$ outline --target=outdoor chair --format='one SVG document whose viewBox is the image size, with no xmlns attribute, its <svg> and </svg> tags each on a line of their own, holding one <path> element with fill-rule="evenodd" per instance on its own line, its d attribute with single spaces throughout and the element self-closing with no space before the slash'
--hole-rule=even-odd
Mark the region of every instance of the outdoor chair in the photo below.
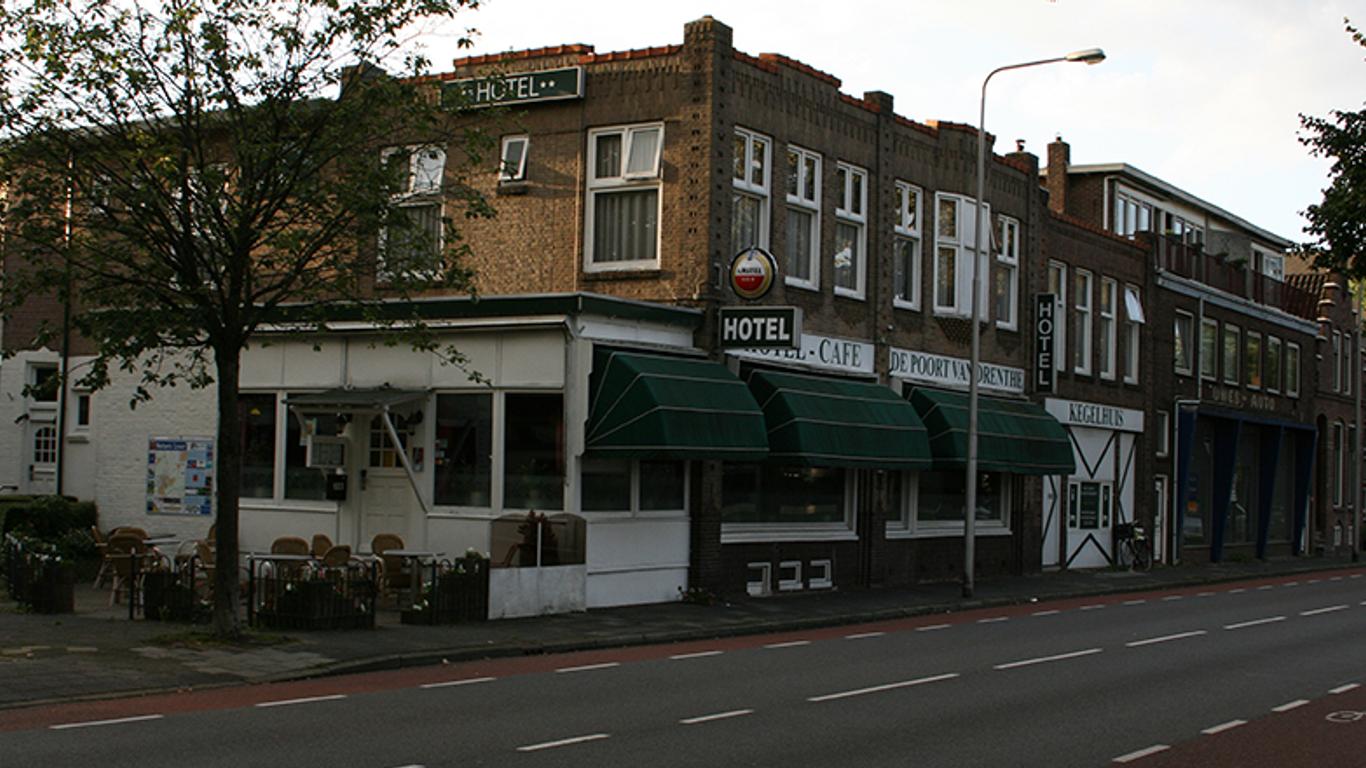
<svg viewBox="0 0 1366 768">
<path fill-rule="evenodd" d="M 131 526 L 121 526 L 115 528 L 110 532 L 110 536 L 121 534 L 125 534 L 132 535 L 144 540 L 149 537 L 147 531 L 139 527 Z"/>
<path fill-rule="evenodd" d="M 397 594 L 398 590 L 408 588 L 411 583 L 412 575 L 404 569 L 404 558 L 395 556 L 384 556 L 385 551 L 405 548 L 404 541 L 399 535 L 388 533 L 376 534 L 372 539 L 372 552 L 379 558 L 380 570 L 381 591 L 391 591 Z"/>
<path fill-rule="evenodd" d="M 325 534 L 314 534 L 312 538 L 311 554 L 316 558 L 325 558 L 325 556 L 334 546 L 330 538 Z"/>
<path fill-rule="evenodd" d="M 286 536 L 275 539 L 271 546 L 271 554 L 283 554 L 290 555 L 311 556 L 311 549 L 309 543 L 301 537 L 293 536 Z M 301 562 L 276 562 L 271 564 L 274 572 L 279 578 L 293 579 L 298 578 L 305 570 L 306 563 Z"/>
<path fill-rule="evenodd" d="M 111 563 L 107 555 L 107 540 L 104 535 L 100 532 L 97 526 L 91 526 L 90 530 L 94 545 L 101 558 L 101 562 L 93 583 L 92 588 L 98 589 L 109 574 L 111 570 Z"/>
<path fill-rule="evenodd" d="M 118 601 L 121 591 L 126 591 L 132 601 L 145 572 L 156 565 L 156 558 L 145 545 L 140 537 L 125 533 L 116 533 L 110 536 L 106 544 L 105 555 L 111 567 L 112 581 L 109 603 L 110 607 Z"/>
<path fill-rule="evenodd" d="M 215 569 L 214 550 L 206 540 L 196 540 L 194 544 L 194 558 L 198 561 L 195 565 L 196 591 L 202 586 L 203 595 L 205 599 L 211 600 L 214 591 Z"/>
</svg>

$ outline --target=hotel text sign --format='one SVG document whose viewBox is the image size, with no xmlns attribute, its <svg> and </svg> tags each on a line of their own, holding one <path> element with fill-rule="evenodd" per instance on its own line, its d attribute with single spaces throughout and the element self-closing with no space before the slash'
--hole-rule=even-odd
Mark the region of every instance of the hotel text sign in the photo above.
<svg viewBox="0 0 1366 768">
<path fill-rule="evenodd" d="M 769 348 L 756 348 L 728 350 L 728 354 L 744 358 L 790 363 L 813 368 L 865 375 L 872 375 L 874 371 L 873 365 L 874 349 L 871 343 L 803 333 L 798 347 L 791 349 Z"/>
<path fill-rule="evenodd" d="M 1055 351 L 1054 346 L 1055 330 L 1056 295 L 1049 293 L 1036 294 L 1035 321 L 1035 354 L 1034 358 L 1035 392 L 1052 393 L 1055 389 Z"/>
<path fill-rule="evenodd" d="M 771 347 L 776 348 L 796 348 L 801 337 L 802 313 L 798 307 L 721 307 L 719 315 L 720 345 L 723 349 Z"/>
<path fill-rule="evenodd" d="M 445 86 L 446 99 L 451 100 L 458 95 L 463 95 L 465 105 L 475 107 L 512 103 L 518 104 L 580 98 L 583 96 L 583 77 L 582 66 L 561 69 L 503 75 L 454 81 Z"/>
<path fill-rule="evenodd" d="M 892 348 L 889 353 L 889 375 L 896 378 L 955 388 L 968 388 L 971 362 L 968 360 L 897 348 Z M 980 362 L 978 370 L 978 386 L 983 389 L 1014 393 L 1023 393 L 1025 388 L 1025 370 L 1018 368 Z"/>
</svg>

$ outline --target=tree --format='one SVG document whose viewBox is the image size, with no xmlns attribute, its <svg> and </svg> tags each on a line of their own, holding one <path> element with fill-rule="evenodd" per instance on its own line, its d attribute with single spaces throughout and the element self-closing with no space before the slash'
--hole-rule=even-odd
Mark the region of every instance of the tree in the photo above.
<svg viewBox="0 0 1366 768">
<path fill-rule="evenodd" d="M 237 381 L 242 351 L 265 324 L 285 321 L 319 329 L 339 310 L 391 330 L 386 341 L 410 343 L 461 362 L 457 351 L 440 348 L 406 299 L 427 290 L 472 291 L 456 229 L 404 194 L 431 189 L 468 216 L 492 215 L 487 202 L 460 178 L 492 143 L 468 121 L 454 120 L 462 101 L 423 76 L 428 65 L 411 30 L 478 6 L 478 0 L 166 0 L 147 5 L 116 0 L 28 0 L 0 5 L 0 165 L 8 208 L 5 218 L 7 308 L 41 293 L 61 297 L 73 329 L 93 344 L 96 357 L 80 383 L 106 386 L 114 369 L 139 378 L 134 406 L 160 386 L 217 384 L 216 543 L 219 563 L 236 564 L 242 451 Z M 214 625 L 220 635 L 239 635 L 237 569 L 223 566 L 215 575 Z M 398 142 L 410 149 L 380 151 Z"/>
<path fill-rule="evenodd" d="M 1299 116 L 1304 133 L 1300 139 L 1313 156 L 1331 159 L 1330 184 L 1323 192 L 1323 202 L 1310 206 L 1304 213 L 1309 222 L 1306 231 L 1316 239 L 1305 247 L 1312 254 L 1316 267 L 1343 272 L 1355 281 L 1366 277 L 1366 106 L 1356 111 L 1332 110 L 1327 117 Z M 1366 36 L 1344 18 L 1346 30 L 1358 45 L 1366 49 Z"/>
</svg>

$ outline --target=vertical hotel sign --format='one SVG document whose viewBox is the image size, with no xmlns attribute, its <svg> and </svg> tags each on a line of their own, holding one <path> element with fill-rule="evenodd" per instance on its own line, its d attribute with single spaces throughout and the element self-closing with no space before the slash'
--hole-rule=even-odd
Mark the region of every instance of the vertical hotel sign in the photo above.
<svg viewBox="0 0 1366 768">
<path fill-rule="evenodd" d="M 1051 293 L 1041 293 L 1036 295 L 1035 319 L 1034 390 L 1041 393 L 1055 393 L 1056 363 L 1055 365 L 1056 295 Z"/>
<path fill-rule="evenodd" d="M 214 439 L 209 437 L 150 437 L 148 445 L 147 513 L 205 516 L 213 515 L 214 477 Z"/>
<path fill-rule="evenodd" d="M 569 67 L 560 69 L 494 75 L 487 77 L 456 80 L 444 85 L 442 91 L 443 103 L 454 106 L 480 107 L 513 103 L 519 104 L 582 98 L 584 91 L 583 67 Z"/>
</svg>

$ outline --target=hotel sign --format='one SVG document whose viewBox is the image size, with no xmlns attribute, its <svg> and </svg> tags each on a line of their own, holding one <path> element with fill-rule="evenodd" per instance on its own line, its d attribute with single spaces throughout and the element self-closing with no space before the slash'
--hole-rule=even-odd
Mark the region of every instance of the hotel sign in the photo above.
<svg viewBox="0 0 1366 768">
<path fill-rule="evenodd" d="M 971 364 L 969 360 L 938 355 L 893 347 L 889 352 L 889 376 L 915 382 L 960 389 L 968 389 Z M 980 389 L 1022 394 L 1025 389 L 1025 369 L 980 362 L 978 370 L 978 385 Z"/>
<path fill-rule="evenodd" d="M 1035 322 L 1034 389 L 1040 393 L 1051 393 L 1055 391 L 1055 351 L 1056 295 L 1049 293 L 1036 294 Z"/>
<path fill-rule="evenodd" d="M 719 308 L 720 348 L 796 348 L 801 337 L 802 313 L 800 308 L 787 306 L 761 307 L 740 306 Z"/>
<path fill-rule="evenodd" d="M 478 107 L 515 103 L 519 104 L 583 98 L 584 82 L 582 66 L 570 68 L 457 80 L 444 85 L 443 96 L 448 103 L 461 97 L 465 106 Z"/>
<path fill-rule="evenodd" d="M 800 336 L 800 345 L 790 349 L 766 348 L 728 349 L 728 354 L 743 358 L 793 364 L 811 368 L 861 375 L 873 375 L 874 348 L 871 343 L 804 333 Z"/>
<path fill-rule="evenodd" d="M 1101 404 L 1053 398 L 1047 398 L 1044 403 L 1046 411 L 1065 425 L 1088 427 L 1127 432 L 1142 432 L 1144 428 L 1144 413 L 1138 410 L 1122 408 Z"/>
</svg>

